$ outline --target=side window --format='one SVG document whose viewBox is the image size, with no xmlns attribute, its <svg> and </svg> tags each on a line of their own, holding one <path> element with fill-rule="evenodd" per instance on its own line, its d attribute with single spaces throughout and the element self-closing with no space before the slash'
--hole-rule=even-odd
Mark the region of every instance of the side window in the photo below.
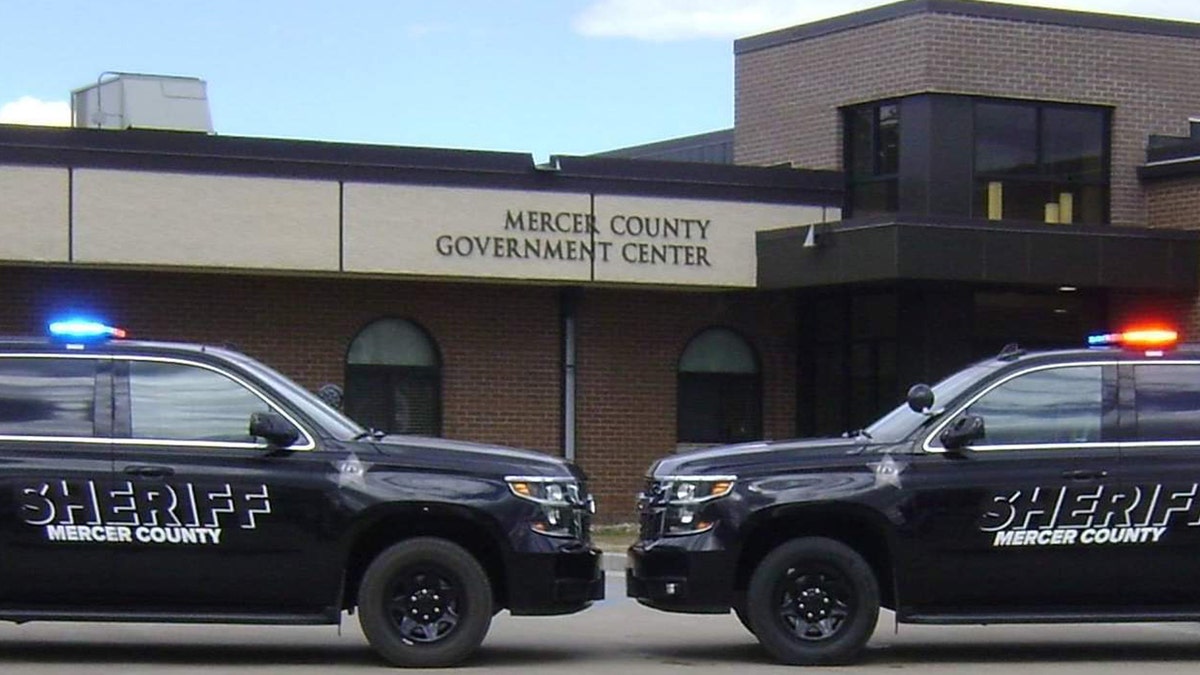
<svg viewBox="0 0 1200 675">
<path fill-rule="evenodd" d="M 983 417 L 986 436 L 974 445 L 1043 444 L 1097 442 L 1103 441 L 1104 387 L 1102 366 L 1069 366 L 1036 371 L 1021 375 L 994 388 L 968 407 L 965 412 Z"/>
<path fill-rule="evenodd" d="M 184 364 L 132 360 L 129 365 L 130 407 L 132 438 L 144 439 L 180 440 L 254 443 L 256 439 L 249 435 L 249 418 L 252 413 L 271 409 L 262 399 L 239 383 L 220 373 L 200 367 Z"/>
<path fill-rule="evenodd" d="M 92 437 L 95 433 L 95 393 L 96 361 L 91 359 L 45 358 L 2 358 L 0 362 L 0 436 L 19 436 Z"/>
<path fill-rule="evenodd" d="M 1200 441 L 1200 365 L 1140 365 L 1134 367 L 1136 390 L 1135 406 L 1137 430 L 1135 440 L 1174 441 Z"/>
</svg>

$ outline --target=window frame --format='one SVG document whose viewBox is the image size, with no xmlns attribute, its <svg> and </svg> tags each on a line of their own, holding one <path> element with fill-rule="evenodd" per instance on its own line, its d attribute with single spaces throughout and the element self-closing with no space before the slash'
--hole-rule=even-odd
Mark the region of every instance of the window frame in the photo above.
<svg viewBox="0 0 1200 675">
<path fill-rule="evenodd" d="M 902 98 L 895 98 L 848 106 L 842 109 L 843 149 L 843 168 L 846 182 L 845 217 L 856 217 L 855 196 L 859 188 L 865 186 L 885 186 L 888 191 L 886 197 L 886 208 L 882 211 L 870 211 L 869 214 L 898 212 L 900 199 L 899 189 L 901 169 Z M 865 110 L 871 111 L 870 132 L 870 159 L 871 169 L 869 174 L 858 174 L 855 167 L 856 149 L 856 140 L 854 120 L 856 115 Z M 881 153 L 881 108 L 895 107 L 896 154 L 894 171 L 883 171 Z"/>
<path fill-rule="evenodd" d="M 442 437 L 444 430 L 444 357 L 439 343 L 434 336 L 421 322 L 407 317 L 390 315 L 375 318 L 362 325 L 352 336 L 346 344 L 345 354 L 342 360 L 343 386 L 344 396 L 341 410 L 349 417 L 352 393 L 349 384 L 352 371 L 363 373 L 371 373 L 387 378 L 390 383 L 394 377 L 408 373 L 428 378 L 432 385 L 434 395 L 432 403 L 433 409 L 433 427 L 428 434 L 435 437 Z M 403 322 L 415 329 L 425 340 L 435 360 L 435 365 L 421 365 L 386 363 L 350 363 L 350 354 L 356 341 L 369 329 L 386 322 Z M 406 434 L 424 433 L 421 431 L 397 431 L 383 430 L 389 433 Z M 393 396 L 394 390 L 388 392 L 389 399 Z M 394 404 L 392 410 L 393 414 L 395 410 Z M 363 424 L 355 419 L 356 423 Z"/>
<path fill-rule="evenodd" d="M 745 334 L 729 326 L 721 325 L 712 325 L 697 331 L 687 340 L 679 351 L 675 366 L 676 402 L 676 445 L 701 445 L 724 444 L 761 440 L 764 434 L 764 392 L 762 358 L 759 352 Z M 684 379 L 696 379 L 719 383 L 726 382 L 749 382 L 753 390 L 753 403 L 757 410 L 754 438 L 737 438 L 723 434 L 708 440 L 699 440 L 684 437 L 683 400 Z M 752 356 L 755 369 L 753 373 L 712 371 L 682 371 L 683 358 L 687 351 L 696 341 L 712 331 L 725 331 L 739 338 Z"/>
<path fill-rule="evenodd" d="M 1089 187 L 1101 189 L 1100 222 L 1089 222 L 1074 216 L 1071 225 L 1102 225 L 1111 223 L 1112 179 L 1112 122 L 1113 110 L 1111 106 L 986 97 L 971 97 L 971 217 L 987 218 L 986 200 L 980 211 L 976 199 L 981 189 L 986 190 L 986 184 L 992 181 L 1023 186 L 1068 187 L 1073 194 Z M 978 170 L 979 154 L 979 109 L 981 105 L 1004 106 L 1034 111 L 1033 145 L 1036 164 L 1030 173 L 1012 173 L 1000 171 L 982 171 Z M 1094 178 L 1085 173 L 1050 173 L 1046 153 L 1046 112 L 1052 110 L 1076 110 L 1091 111 L 1100 115 L 1100 166 Z M 1075 213 L 1083 213 L 1082 205 L 1077 201 Z M 1001 220 L 1026 220 L 1002 216 Z M 1037 222 L 1045 222 L 1039 216 Z"/>
<path fill-rule="evenodd" d="M 1200 437 L 1196 440 L 1142 440 L 1138 433 L 1137 400 L 1138 390 L 1136 376 L 1136 369 L 1141 366 L 1191 366 L 1200 368 L 1200 359 L 1169 358 L 1162 359 L 1131 361 L 1123 361 L 1119 364 L 1123 369 L 1128 368 L 1128 375 L 1122 372 L 1121 385 L 1129 388 L 1130 393 L 1122 395 L 1123 414 L 1128 416 L 1122 418 L 1123 426 L 1121 447 L 1133 450 L 1149 448 L 1193 448 L 1200 447 Z"/>
<path fill-rule="evenodd" d="M 979 400 L 995 389 L 1015 379 L 1035 372 L 1076 367 L 1101 367 L 1101 433 L 1111 438 L 1107 440 L 1076 442 L 982 444 L 969 446 L 971 453 L 1002 452 L 1024 450 L 1048 450 L 1081 449 L 1124 446 L 1120 436 L 1118 418 L 1119 412 L 1118 363 L 1110 360 L 1083 360 L 1037 365 L 1016 369 L 997 378 L 973 393 L 961 402 L 954 405 L 952 412 L 945 413 L 942 418 L 925 437 L 921 444 L 922 452 L 933 454 L 943 454 L 950 452 L 940 444 L 939 437 L 946 428 Z"/>
<path fill-rule="evenodd" d="M 115 354 L 108 356 L 115 364 L 114 426 L 110 441 L 116 444 L 155 447 L 188 448 L 233 448 L 259 450 L 266 450 L 270 445 L 262 440 L 253 442 L 186 440 L 132 437 L 129 363 L 141 362 L 169 363 L 190 367 L 196 367 L 216 373 L 231 380 L 249 391 L 265 403 L 270 411 L 281 415 L 299 431 L 299 437 L 295 443 L 284 448 L 289 451 L 310 451 L 316 449 L 315 435 L 289 410 L 261 387 L 249 379 L 231 370 L 202 361 L 173 356 Z"/>
<path fill-rule="evenodd" d="M 0 354 L 0 360 L 16 359 L 39 360 L 88 360 L 95 363 L 92 396 L 93 430 L 91 436 L 76 436 L 68 435 L 60 436 L 9 434 L 0 433 L 0 441 L 10 442 L 59 443 L 110 444 L 113 427 L 112 412 L 112 381 L 111 356 L 87 353 L 66 353 L 13 352 Z"/>
</svg>

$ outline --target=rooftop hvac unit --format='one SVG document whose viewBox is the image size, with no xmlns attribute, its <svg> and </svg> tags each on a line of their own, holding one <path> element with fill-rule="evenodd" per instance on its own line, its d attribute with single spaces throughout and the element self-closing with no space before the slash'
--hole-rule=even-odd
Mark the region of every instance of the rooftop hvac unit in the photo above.
<svg viewBox="0 0 1200 675">
<path fill-rule="evenodd" d="M 72 94 L 72 119 L 74 127 L 113 129 L 153 129 L 213 133 L 205 82 L 199 78 L 116 72 L 104 72 L 95 84 L 74 90 Z"/>
</svg>

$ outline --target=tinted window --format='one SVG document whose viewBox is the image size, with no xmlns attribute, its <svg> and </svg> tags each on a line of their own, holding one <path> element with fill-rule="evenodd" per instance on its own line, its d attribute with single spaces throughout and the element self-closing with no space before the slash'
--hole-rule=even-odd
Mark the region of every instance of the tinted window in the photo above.
<svg viewBox="0 0 1200 675">
<path fill-rule="evenodd" d="M 677 380 L 678 440 L 685 443 L 714 443 L 751 440 L 762 438 L 761 384 L 757 354 L 749 343 L 734 331 L 723 328 L 712 328 L 701 333 L 689 342 L 681 355 Z"/>
<path fill-rule="evenodd" d="M 1037 109 L 1026 105 L 1016 105 L 1000 103 L 978 103 L 975 108 L 975 157 L 976 171 L 999 173 L 1011 172 L 1021 174 L 1036 173 L 1038 164 L 1037 145 Z"/>
<path fill-rule="evenodd" d="M 436 436 L 441 434 L 441 359 L 436 343 L 425 329 L 412 321 L 391 318 L 378 320 L 364 328 L 351 342 L 345 370 L 345 412 L 361 425 L 389 433 Z"/>
<path fill-rule="evenodd" d="M 89 359 L 43 358 L 0 358 L 0 435 L 89 437 L 94 435 L 94 401 L 96 361 Z"/>
<path fill-rule="evenodd" d="M 130 363 L 130 384 L 132 437 L 147 439 L 254 442 L 248 431 L 250 415 L 254 412 L 270 410 L 267 404 L 244 386 L 224 375 L 204 368 L 182 364 L 135 361 Z"/>
<path fill-rule="evenodd" d="M 1080 175 L 1099 176 L 1103 169 L 1104 124 L 1105 116 L 1102 110 L 1086 108 L 1046 108 L 1043 112 L 1043 121 L 1041 133 L 1044 169 L 1048 173 L 1059 175 Z"/>
<path fill-rule="evenodd" d="M 868 104 L 844 110 L 845 138 L 843 162 L 847 168 L 849 216 L 862 216 L 877 213 L 894 212 L 898 210 L 898 177 L 900 157 L 900 107 L 897 102 Z"/>
<path fill-rule="evenodd" d="M 1103 223 L 1106 217 L 1108 193 L 1108 121 L 1110 112 L 1106 108 L 1026 102 L 977 101 L 975 105 L 974 154 L 975 184 L 973 198 L 973 213 L 994 220 L 1029 220 L 1053 223 Z"/>
<path fill-rule="evenodd" d="M 1135 367 L 1136 397 L 1137 440 L 1187 440 L 1200 441 L 1200 365 L 1149 365 Z"/>
<path fill-rule="evenodd" d="M 986 435 L 977 445 L 1096 442 L 1102 440 L 1103 395 L 1102 370 L 1101 366 L 1080 366 L 1041 370 L 1019 376 L 991 390 L 968 408 L 967 412 L 984 417 Z"/>
</svg>

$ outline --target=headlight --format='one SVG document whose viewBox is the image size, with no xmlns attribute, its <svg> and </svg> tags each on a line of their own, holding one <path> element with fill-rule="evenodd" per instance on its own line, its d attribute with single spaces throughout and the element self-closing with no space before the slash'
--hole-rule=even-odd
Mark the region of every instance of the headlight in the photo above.
<svg viewBox="0 0 1200 675">
<path fill-rule="evenodd" d="M 668 536 L 694 534 L 709 530 L 714 526 L 714 522 L 699 518 L 699 512 L 706 502 L 721 498 L 731 493 L 736 482 L 736 476 L 727 475 L 663 476 L 654 479 L 644 498 L 651 505 L 664 507 L 663 533 Z"/>
<path fill-rule="evenodd" d="M 582 513 L 582 509 L 594 510 L 594 504 L 590 498 L 582 495 L 579 483 L 570 477 L 558 478 L 509 476 L 505 479 L 511 492 L 518 497 L 538 504 L 541 508 L 541 517 L 533 522 L 531 527 L 534 531 L 548 536 L 577 538 L 582 536 L 584 527 Z"/>
</svg>

